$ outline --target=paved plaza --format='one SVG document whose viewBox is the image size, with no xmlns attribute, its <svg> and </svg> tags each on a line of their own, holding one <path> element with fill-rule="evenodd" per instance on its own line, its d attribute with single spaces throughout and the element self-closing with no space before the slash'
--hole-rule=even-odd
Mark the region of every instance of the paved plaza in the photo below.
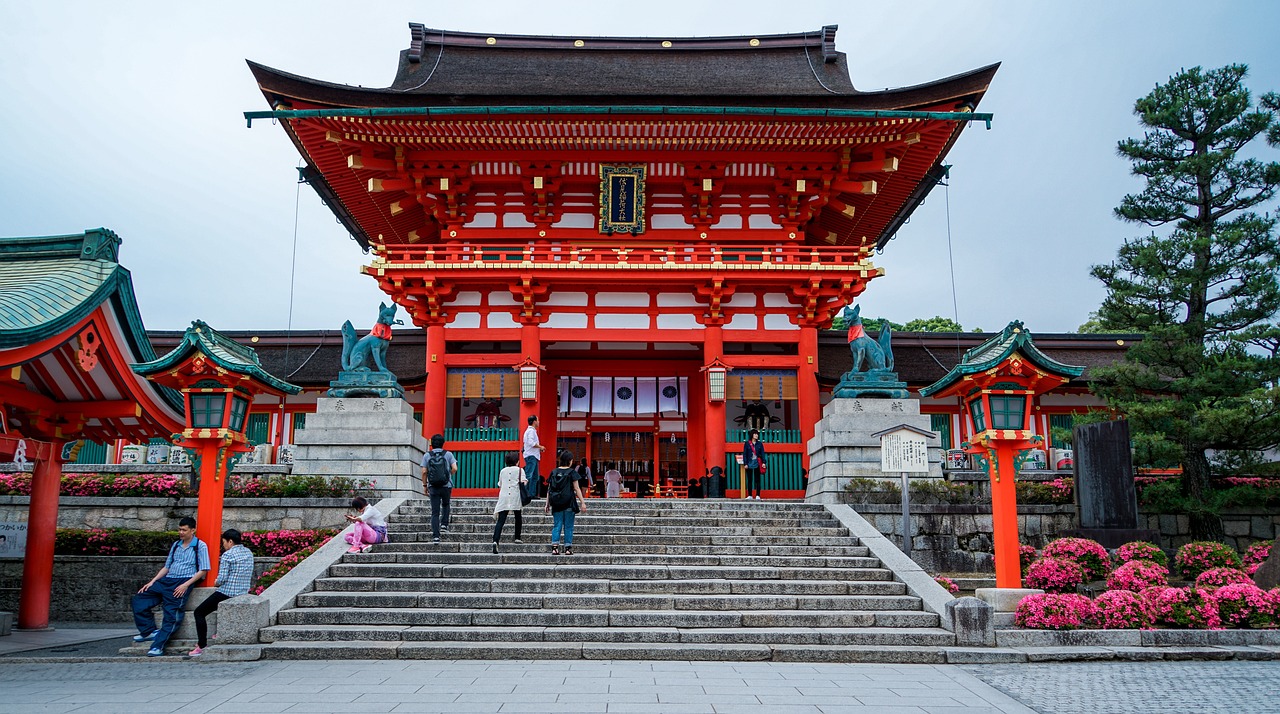
<svg viewBox="0 0 1280 714">
<path fill-rule="evenodd" d="M 99 662 L 0 663 L 0 712 L 228 712 L 575 712 L 811 714 L 995 713 L 1272 712 L 1280 709 L 1277 681 L 1280 665 L 1268 662 L 1072 663 L 977 666 L 668 662 L 315 661 L 222 663 L 131 661 Z"/>
</svg>

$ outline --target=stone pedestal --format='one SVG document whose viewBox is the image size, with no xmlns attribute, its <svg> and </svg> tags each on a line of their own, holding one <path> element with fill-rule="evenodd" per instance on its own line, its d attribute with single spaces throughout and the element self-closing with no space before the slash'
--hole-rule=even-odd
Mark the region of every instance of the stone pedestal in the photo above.
<svg viewBox="0 0 1280 714">
<path fill-rule="evenodd" d="M 420 472 L 421 459 L 429 445 L 421 433 L 421 427 L 413 417 L 413 407 L 402 399 L 366 398 L 322 398 L 318 400 L 316 413 L 308 416 L 305 428 L 296 432 L 292 475 L 342 476 L 377 480 L 375 488 L 385 496 L 421 497 L 423 493 Z"/>
<path fill-rule="evenodd" d="M 978 599 L 991 605 L 994 609 L 994 628 L 999 629 L 1008 629 L 1015 627 L 1015 614 L 1017 606 L 1022 599 L 1030 595 L 1043 594 L 1045 590 L 1026 588 L 976 588 L 975 595 Z"/>
<path fill-rule="evenodd" d="M 930 417 L 921 413 L 917 399 L 836 398 L 823 407 L 823 417 L 815 426 L 815 435 L 808 443 L 810 469 L 806 500 L 810 502 L 827 503 L 842 503 L 841 494 L 846 483 L 852 478 L 899 478 L 899 474 L 885 474 L 881 472 L 880 440 L 870 435 L 904 423 L 925 430 L 930 430 Z M 942 451 L 938 440 L 929 445 L 930 472 L 926 475 L 912 476 L 916 478 L 941 478 Z"/>
</svg>

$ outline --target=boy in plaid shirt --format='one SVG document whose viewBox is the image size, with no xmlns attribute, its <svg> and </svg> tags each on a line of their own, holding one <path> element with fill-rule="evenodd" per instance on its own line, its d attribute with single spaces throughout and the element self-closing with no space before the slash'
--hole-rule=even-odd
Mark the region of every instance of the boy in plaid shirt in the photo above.
<svg viewBox="0 0 1280 714">
<path fill-rule="evenodd" d="M 196 625 L 198 644 L 188 655 L 192 657 L 200 656 L 207 645 L 207 616 L 216 610 L 222 601 L 248 593 L 251 585 L 254 566 L 254 557 L 251 551 L 242 544 L 242 535 L 237 529 L 228 529 L 221 535 L 221 544 L 224 551 L 219 560 L 219 570 L 216 582 L 218 589 L 199 605 L 194 611 Z"/>
</svg>

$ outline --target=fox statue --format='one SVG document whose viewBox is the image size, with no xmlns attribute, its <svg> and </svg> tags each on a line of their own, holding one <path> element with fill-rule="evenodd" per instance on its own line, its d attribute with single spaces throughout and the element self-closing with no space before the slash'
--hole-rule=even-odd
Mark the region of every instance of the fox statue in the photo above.
<svg viewBox="0 0 1280 714">
<path fill-rule="evenodd" d="M 356 371 L 361 372 L 376 371 L 391 374 L 386 365 L 386 353 L 392 337 L 391 325 L 404 324 L 402 320 L 394 319 L 398 307 L 394 303 L 390 306 L 380 303 L 378 318 L 371 332 L 359 339 L 352 324 L 349 320 L 342 325 L 343 345 L 341 364 L 344 371 Z"/>
<path fill-rule="evenodd" d="M 848 341 L 852 357 L 851 375 L 860 372 L 865 359 L 869 370 L 893 370 L 894 360 L 891 348 L 891 338 L 892 332 L 886 319 L 882 321 L 878 340 L 874 340 L 865 334 L 860 313 L 860 305 L 853 307 L 852 312 L 846 306 L 843 316 L 849 325 Z"/>
</svg>

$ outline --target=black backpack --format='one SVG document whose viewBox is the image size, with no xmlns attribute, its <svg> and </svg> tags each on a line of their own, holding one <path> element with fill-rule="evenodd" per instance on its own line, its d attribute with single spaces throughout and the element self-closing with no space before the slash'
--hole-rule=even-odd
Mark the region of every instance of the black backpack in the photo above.
<svg viewBox="0 0 1280 714">
<path fill-rule="evenodd" d="M 548 503 L 554 510 L 565 510 L 574 504 L 573 484 L 577 476 L 571 469 L 561 467 L 553 470 L 548 477 Z"/>
<path fill-rule="evenodd" d="M 427 479 L 430 486 L 438 488 L 444 487 L 449 483 L 450 477 L 448 462 L 445 456 L 446 452 L 443 449 L 431 451 L 426 465 Z"/>
</svg>

